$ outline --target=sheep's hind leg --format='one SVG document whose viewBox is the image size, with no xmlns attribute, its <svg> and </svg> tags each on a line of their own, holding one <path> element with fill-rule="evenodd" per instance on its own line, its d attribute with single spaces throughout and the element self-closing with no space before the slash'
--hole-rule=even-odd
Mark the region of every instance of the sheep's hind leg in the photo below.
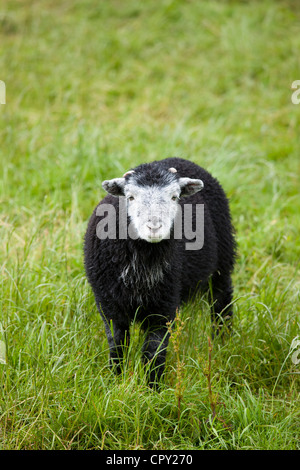
<svg viewBox="0 0 300 470">
<path fill-rule="evenodd" d="M 232 325 L 232 313 L 233 315 L 232 304 L 233 290 L 232 286 L 231 275 L 229 274 L 224 275 L 217 273 L 211 279 L 209 292 L 210 294 L 211 309 L 212 327 L 212 332 L 213 338 L 225 332 L 230 332 Z"/>
</svg>

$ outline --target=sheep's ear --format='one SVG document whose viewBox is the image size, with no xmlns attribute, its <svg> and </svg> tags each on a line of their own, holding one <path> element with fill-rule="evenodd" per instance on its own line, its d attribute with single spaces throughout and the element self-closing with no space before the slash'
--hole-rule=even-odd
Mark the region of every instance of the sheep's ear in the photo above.
<svg viewBox="0 0 300 470">
<path fill-rule="evenodd" d="M 189 196 L 194 194 L 198 192 L 203 189 L 204 185 L 203 181 L 199 179 L 193 179 L 185 177 L 179 178 L 179 182 L 181 190 L 181 196 Z"/>
<path fill-rule="evenodd" d="M 120 196 L 124 196 L 124 194 L 125 178 L 123 177 L 121 178 L 116 178 L 109 180 L 107 180 L 103 181 L 102 186 L 108 193 L 112 195 L 117 197 Z"/>
</svg>

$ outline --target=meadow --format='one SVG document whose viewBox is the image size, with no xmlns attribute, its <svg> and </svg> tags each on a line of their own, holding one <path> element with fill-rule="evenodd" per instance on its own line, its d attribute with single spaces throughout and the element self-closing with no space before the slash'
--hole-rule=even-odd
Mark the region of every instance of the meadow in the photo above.
<svg viewBox="0 0 300 470">
<path fill-rule="evenodd" d="M 168 450 L 182 449 L 263 450 L 300 448 L 300 345 L 300 281 L 299 270 L 300 248 L 300 159 L 300 105 L 293 104 L 291 83 L 300 78 L 300 4 L 292 0 L 217 1 L 139 0 L 44 0 L 3 0 L 0 9 L 0 79 L 6 84 L 6 104 L 0 104 L 0 342 L 0 449 L 133 449 Z M 234 320 L 232 336 L 212 342 L 208 299 L 201 295 L 181 308 L 171 338 L 164 381 L 159 392 L 148 389 L 140 360 L 142 339 L 138 324 L 132 324 L 132 340 L 122 375 L 115 378 L 108 366 L 108 348 L 103 326 L 84 272 L 82 243 L 89 216 L 104 193 L 101 181 L 116 177 L 137 164 L 170 156 L 187 158 L 209 170 L 222 184 L 230 200 L 238 247 L 238 257 L 234 274 Z"/>
</svg>

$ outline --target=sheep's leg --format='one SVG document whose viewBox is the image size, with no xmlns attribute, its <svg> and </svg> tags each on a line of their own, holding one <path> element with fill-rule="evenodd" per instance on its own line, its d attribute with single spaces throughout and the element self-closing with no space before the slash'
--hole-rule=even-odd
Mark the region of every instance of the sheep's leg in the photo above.
<svg viewBox="0 0 300 470">
<path fill-rule="evenodd" d="M 155 329 L 151 326 L 147 332 L 146 338 L 143 347 L 143 358 L 145 365 L 147 369 L 149 386 L 156 387 L 158 384 L 164 370 L 165 364 L 167 345 L 168 347 L 169 335 L 168 330 L 166 326 L 160 326 Z"/>
<path fill-rule="evenodd" d="M 213 333 L 213 337 L 217 336 L 225 331 L 230 331 L 232 322 L 232 301 L 233 291 L 231 278 L 230 274 L 223 275 L 218 273 L 216 273 L 212 278 L 209 291 L 210 292 L 211 312 L 212 323 Z"/>
<path fill-rule="evenodd" d="M 125 327 L 122 327 L 114 322 L 109 323 L 105 320 L 105 329 L 110 351 L 110 364 L 113 369 L 117 374 L 121 373 L 124 353 L 124 347 L 129 345 L 129 329 Z"/>
</svg>

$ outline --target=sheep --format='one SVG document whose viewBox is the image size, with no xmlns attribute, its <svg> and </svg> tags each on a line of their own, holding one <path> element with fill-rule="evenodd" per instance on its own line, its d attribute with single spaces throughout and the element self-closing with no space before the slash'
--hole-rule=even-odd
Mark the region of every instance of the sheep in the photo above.
<svg viewBox="0 0 300 470">
<path fill-rule="evenodd" d="M 144 363 L 149 365 L 147 374 L 150 386 L 154 387 L 159 383 L 165 367 L 166 353 L 170 332 L 168 325 L 173 322 L 178 308 L 198 291 L 210 293 L 212 324 L 217 335 L 225 322 L 229 329 L 231 324 L 233 287 L 231 278 L 235 262 L 236 246 L 228 200 L 219 182 L 205 170 L 193 162 L 179 158 L 173 157 L 140 165 L 125 173 L 122 177 L 104 181 L 101 185 L 108 193 L 95 209 L 88 223 L 84 241 L 84 259 L 86 275 L 93 291 L 97 307 L 104 322 L 110 353 L 110 363 L 117 373 L 121 373 L 124 347 L 129 344 L 129 327 L 134 318 L 139 321 L 145 334 L 142 354 Z"/>
</svg>

